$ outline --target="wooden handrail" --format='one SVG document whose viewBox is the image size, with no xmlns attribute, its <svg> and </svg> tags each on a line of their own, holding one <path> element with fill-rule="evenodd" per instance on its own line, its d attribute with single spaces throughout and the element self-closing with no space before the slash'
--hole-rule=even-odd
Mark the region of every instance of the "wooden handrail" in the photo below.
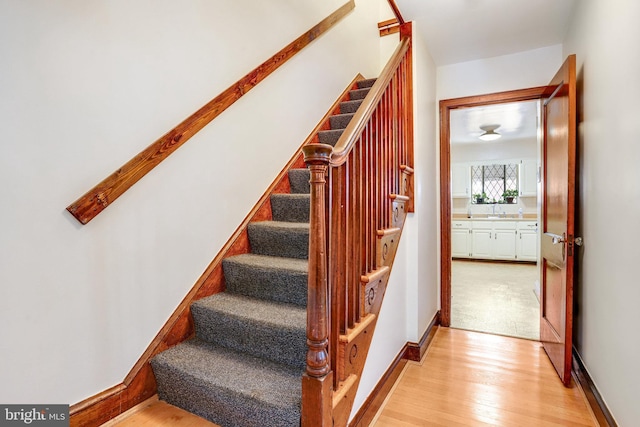
<svg viewBox="0 0 640 427">
<path fill-rule="evenodd" d="M 86 224 L 112 203 L 133 185 L 214 119 L 288 60 L 346 16 L 355 6 L 354 0 L 350 0 L 338 9 L 231 86 L 141 152 L 66 208 L 81 224 Z"/>
<path fill-rule="evenodd" d="M 338 140 L 331 155 L 331 166 L 340 166 L 346 161 L 348 154 L 352 149 L 357 140 L 357 136 L 361 134 L 367 122 L 371 116 L 393 76 L 396 69 L 402 60 L 410 45 L 410 38 L 404 38 L 395 50 L 391 58 L 365 98 L 361 106 L 357 111 Z"/>
<path fill-rule="evenodd" d="M 401 25 L 405 24 L 406 23 L 395 1 L 396 0 L 388 0 L 388 2 L 393 11 L 396 18 L 400 24 Z"/>
<path fill-rule="evenodd" d="M 314 143 L 302 148 L 311 174 L 310 231 L 307 317 L 307 368 L 302 383 L 302 427 L 317 426 L 346 426 L 365 362 L 406 214 L 413 198 L 413 116 L 411 44 L 411 22 L 400 27 L 401 42 L 335 146 Z M 326 410 L 330 400 L 333 411 Z"/>
</svg>

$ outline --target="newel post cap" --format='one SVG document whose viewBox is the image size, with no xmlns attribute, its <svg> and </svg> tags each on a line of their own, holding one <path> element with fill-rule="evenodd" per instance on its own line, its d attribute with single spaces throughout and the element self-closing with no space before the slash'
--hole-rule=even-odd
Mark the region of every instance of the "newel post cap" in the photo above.
<svg viewBox="0 0 640 427">
<path fill-rule="evenodd" d="M 320 164 L 328 164 L 331 159 L 331 155 L 333 151 L 333 147 L 331 145 L 316 143 L 312 143 L 304 146 L 302 149 L 304 156 L 304 160 L 307 165 Z"/>
</svg>

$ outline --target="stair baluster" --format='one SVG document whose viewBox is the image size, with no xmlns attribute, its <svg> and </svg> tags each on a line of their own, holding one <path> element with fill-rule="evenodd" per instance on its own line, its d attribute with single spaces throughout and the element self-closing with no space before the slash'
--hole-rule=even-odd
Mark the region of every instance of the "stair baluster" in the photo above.
<svg viewBox="0 0 640 427">
<path fill-rule="evenodd" d="M 401 26 L 402 41 L 380 76 L 369 90 L 361 88 L 350 92 L 352 99 L 364 97 L 362 104 L 339 137 L 332 130 L 322 134 L 319 142 L 303 147 L 305 159 L 311 174 L 311 194 L 307 323 L 307 367 L 302 382 L 302 427 L 321 426 L 343 426 L 347 424 L 370 344 L 406 214 L 412 208 L 413 172 L 411 57 L 411 23 Z M 323 144 L 331 138 L 331 145 Z"/>
</svg>

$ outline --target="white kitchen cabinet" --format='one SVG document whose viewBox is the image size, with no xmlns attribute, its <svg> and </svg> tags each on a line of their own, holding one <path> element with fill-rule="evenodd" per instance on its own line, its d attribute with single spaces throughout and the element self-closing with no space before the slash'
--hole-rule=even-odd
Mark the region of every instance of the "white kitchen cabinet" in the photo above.
<svg viewBox="0 0 640 427">
<path fill-rule="evenodd" d="M 451 250 L 453 258 L 468 258 L 470 255 L 470 241 L 471 237 L 470 232 L 470 221 L 466 220 L 452 220 L 451 241 Z"/>
<path fill-rule="evenodd" d="M 526 160 L 522 160 L 520 166 L 519 174 L 520 188 L 520 196 L 525 197 L 534 197 L 537 195 L 538 181 L 538 165 L 536 159 L 530 159 Z"/>
<path fill-rule="evenodd" d="M 471 258 L 489 259 L 493 259 L 493 228 L 492 221 L 473 221 L 471 233 L 472 238 L 471 243 Z"/>
<path fill-rule="evenodd" d="M 537 261 L 538 243 L 538 233 L 537 222 L 533 221 L 520 221 L 518 225 L 517 254 L 517 259 L 520 261 Z"/>
<path fill-rule="evenodd" d="M 521 221 L 505 219 L 489 220 L 473 220 L 459 219 L 452 220 L 451 239 L 451 250 L 453 258 L 468 258 L 494 260 L 531 261 L 537 261 L 537 221 Z"/>
<path fill-rule="evenodd" d="M 493 258 L 503 260 L 516 260 L 516 223 L 513 221 L 507 221 L 503 220 L 501 221 L 493 221 L 493 232 L 494 236 L 493 251 Z"/>
<path fill-rule="evenodd" d="M 452 198 L 471 198 L 471 178 L 470 165 L 467 163 L 451 163 L 451 190 Z"/>
</svg>

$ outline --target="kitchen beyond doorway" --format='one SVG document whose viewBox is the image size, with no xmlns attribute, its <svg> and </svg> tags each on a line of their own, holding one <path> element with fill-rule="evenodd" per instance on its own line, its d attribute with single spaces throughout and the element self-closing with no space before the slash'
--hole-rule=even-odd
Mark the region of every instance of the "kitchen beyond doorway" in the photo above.
<svg viewBox="0 0 640 427">
<path fill-rule="evenodd" d="M 538 269 L 534 263 L 506 263 L 459 260 L 452 260 L 451 312 L 451 327 L 455 328 L 535 340 L 539 340 L 539 316 L 540 304 L 535 291 L 538 278 Z"/>
</svg>

